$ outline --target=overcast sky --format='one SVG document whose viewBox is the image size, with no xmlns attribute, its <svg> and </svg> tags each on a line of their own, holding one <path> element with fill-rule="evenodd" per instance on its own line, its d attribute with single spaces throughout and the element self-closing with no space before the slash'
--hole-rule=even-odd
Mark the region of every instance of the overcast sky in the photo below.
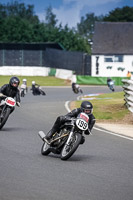
<svg viewBox="0 0 133 200">
<path fill-rule="evenodd" d="M 53 12 L 56 16 L 57 19 L 60 24 L 61 22 L 63 26 L 67 24 L 70 28 L 74 27 L 80 22 L 81 16 L 84 16 L 84 18 L 87 13 L 95 13 L 96 16 L 98 16 L 102 14 L 105 15 L 116 8 L 121 8 L 124 6 L 128 6 L 133 7 L 133 0 L 18 0 L 18 2 L 27 4 L 34 5 L 34 10 L 36 15 L 38 15 L 40 20 L 44 21 L 45 19 L 45 10 L 49 7 L 47 6 L 51 6 L 53 10 Z M 0 4 L 1 3 L 13 2 L 15 0 L 0 0 Z"/>
</svg>

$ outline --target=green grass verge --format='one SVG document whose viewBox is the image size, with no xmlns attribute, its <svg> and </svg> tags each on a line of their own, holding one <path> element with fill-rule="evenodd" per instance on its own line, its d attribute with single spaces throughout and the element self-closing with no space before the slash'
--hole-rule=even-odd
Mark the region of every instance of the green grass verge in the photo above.
<svg viewBox="0 0 133 200">
<path fill-rule="evenodd" d="M 69 84 L 71 83 L 66 80 L 57 78 L 53 76 L 45 76 L 47 77 L 41 76 L 17 76 L 20 80 L 20 84 L 21 84 L 23 79 L 26 78 L 27 80 L 27 85 L 30 86 L 31 86 L 31 84 L 33 80 L 38 84 L 42 86 L 66 86 L 71 85 Z M 0 76 L 0 86 L 4 85 L 5 84 L 9 83 L 9 81 L 12 76 Z"/>
<path fill-rule="evenodd" d="M 113 121 L 111 122 L 120 121 L 124 120 L 127 115 L 130 115 L 130 112 L 124 104 L 125 103 L 124 98 L 124 92 L 114 92 L 116 93 L 103 94 L 96 97 L 92 100 L 87 100 L 90 101 L 93 105 L 93 113 L 97 120 L 108 121 Z M 80 107 L 80 105 L 82 101 L 77 101 L 74 103 L 74 107 Z"/>
</svg>

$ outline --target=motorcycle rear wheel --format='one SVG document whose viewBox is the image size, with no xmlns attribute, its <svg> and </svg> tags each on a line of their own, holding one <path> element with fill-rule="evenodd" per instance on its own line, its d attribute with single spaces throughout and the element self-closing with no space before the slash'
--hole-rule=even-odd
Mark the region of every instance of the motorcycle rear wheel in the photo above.
<svg viewBox="0 0 133 200">
<path fill-rule="evenodd" d="M 41 149 L 41 154 L 43 155 L 47 155 L 51 152 L 49 148 L 51 147 L 45 142 L 44 142 Z"/>
<path fill-rule="evenodd" d="M 61 153 L 61 160 L 66 160 L 70 158 L 74 153 L 77 149 L 81 141 L 82 137 L 83 136 L 79 133 L 75 133 L 75 135 L 73 139 L 73 143 L 72 141 L 71 144 L 69 146 L 65 144 L 65 145 L 62 150 Z"/>
</svg>

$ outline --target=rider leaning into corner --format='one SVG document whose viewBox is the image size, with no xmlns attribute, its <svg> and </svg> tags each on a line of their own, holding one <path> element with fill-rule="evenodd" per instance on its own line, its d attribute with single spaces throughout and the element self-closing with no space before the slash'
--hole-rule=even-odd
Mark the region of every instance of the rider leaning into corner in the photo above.
<svg viewBox="0 0 133 200">
<path fill-rule="evenodd" d="M 16 99 L 16 104 L 19 108 L 20 106 L 20 93 L 18 88 L 20 81 L 18 78 L 19 77 L 12 77 L 9 82 L 9 84 L 4 84 L 0 89 L 0 103 L 1 101 L 1 100 L 4 95 L 8 97 L 11 97 Z M 14 109 L 13 107 L 13 109 L 12 112 Z"/>
<path fill-rule="evenodd" d="M 33 95 L 40 95 L 40 93 L 39 89 L 38 89 L 40 85 L 39 85 L 34 81 L 32 81 L 32 85 L 31 88 Z"/>
<path fill-rule="evenodd" d="M 88 130 L 85 131 L 85 134 L 88 135 L 90 134 L 93 127 L 95 123 L 95 118 L 93 114 L 92 115 L 93 111 L 93 104 L 92 106 L 91 102 L 87 101 L 83 101 L 81 104 L 80 108 L 75 109 L 70 112 L 67 114 L 66 115 L 57 117 L 57 118 L 52 128 L 45 137 L 45 141 L 46 139 L 47 141 L 51 139 L 55 132 L 59 132 L 61 125 L 62 125 L 66 122 L 70 120 L 70 119 L 74 117 L 76 118 L 79 114 L 79 113 L 83 112 L 89 116 L 88 126 Z M 82 140 L 84 143 L 84 136 L 81 137 L 83 137 Z"/>
</svg>

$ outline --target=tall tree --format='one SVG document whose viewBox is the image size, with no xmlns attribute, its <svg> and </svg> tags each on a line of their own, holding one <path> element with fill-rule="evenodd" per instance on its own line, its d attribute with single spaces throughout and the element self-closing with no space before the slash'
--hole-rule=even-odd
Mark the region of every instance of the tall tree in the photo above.
<svg viewBox="0 0 133 200">
<path fill-rule="evenodd" d="M 26 7 L 24 3 L 19 3 L 18 1 L 14 1 L 12 2 L 5 4 L 7 5 L 3 4 L 5 5 L 0 4 L 0 16 L 1 18 L 10 17 L 8 16 L 13 17 L 17 17 L 15 16 L 20 17 L 25 19 L 29 19 L 27 20 L 30 21 L 33 23 L 39 22 L 38 16 L 36 14 L 35 16 L 34 9 L 34 5 L 27 5 Z"/>
<path fill-rule="evenodd" d="M 46 17 L 45 15 L 46 24 L 51 27 L 56 27 L 56 25 L 58 21 L 56 18 L 56 15 L 52 12 L 52 8 L 50 5 L 46 10 Z"/>
<path fill-rule="evenodd" d="M 92 38 L 92 37 L 94 30 L 94 25 L 96 21 L 102 21 L 103 17 L 104 16 L 95 16 L 95 14 L 93 13 L 89 13 L 88 15 L 87 13 L 85 17 L 81 17 L 81 19 L 80 23 L 77 24 L 77 30 L 80 35 L 89 40 L 93 39 Z"/>
<path fill-rule="evenodd" d="M 104 21 L 117 22 L 133 22 L 133 7 L 130 7 L 126 6 L 122 8 L 117 8 L 114 10 L 110 12 L 108 12 L 110 13 L 103 18 Z"/>
</svg>

